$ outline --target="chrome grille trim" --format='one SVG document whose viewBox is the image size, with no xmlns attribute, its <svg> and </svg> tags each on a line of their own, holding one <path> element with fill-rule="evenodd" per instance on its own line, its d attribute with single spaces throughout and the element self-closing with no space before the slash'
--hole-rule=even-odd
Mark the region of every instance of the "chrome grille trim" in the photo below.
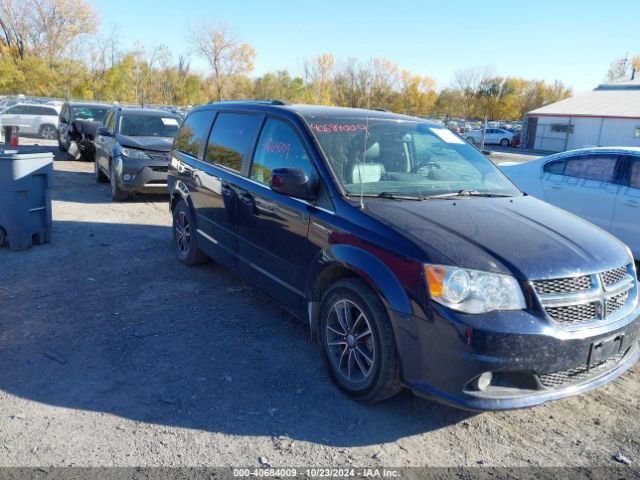
<svg viewBox="0 0 640 480">
<path fill-rule="evenodd" d="M 583 328 L 587 326 L 595 326 L 617 320 L 630 312 L 635 306 L 637 298 L 637 283 L 635 279 L 633 265 L 628 265 L 602 272 L 558 279 L 530 281 L 530 283 L 547 316 L 556 324 L 567 329 Z M 563 293 L 562 288 L 567 288 Z"/>
</svg>

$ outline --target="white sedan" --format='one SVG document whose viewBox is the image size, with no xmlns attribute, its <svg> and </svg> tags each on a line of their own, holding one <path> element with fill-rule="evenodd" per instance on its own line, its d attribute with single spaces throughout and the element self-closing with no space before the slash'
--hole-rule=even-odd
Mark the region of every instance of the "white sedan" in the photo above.
<svg viewBox="0 0 640 480">
<path fill-rule="evenodd" d="M 514 134 L 504 129 L 496 128 L 486 128 L 484 135 L 484 144 L 493 144 L 505 146 L 510 146 L 513 140 Z M 478 130 L 474 130 L 464 133 L 463 135 L 466 140 L 472 144 L 481 145 L 483 133 L 482 129 Z"/>
<path fill-rule="evenodd" d="M 523 191 L 582 217 L 615 235 L 629 246 L 636 261 L 640 261 L 640 147 L 604 147 L 575 150 L 557 154 L 520 164 L 504 164 L 499 166 Z"/>
</svg>

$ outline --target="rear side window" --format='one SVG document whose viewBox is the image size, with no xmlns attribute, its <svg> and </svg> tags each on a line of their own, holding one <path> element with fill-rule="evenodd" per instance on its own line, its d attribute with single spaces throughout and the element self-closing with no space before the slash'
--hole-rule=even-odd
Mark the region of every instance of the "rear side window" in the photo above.
<svg viewBox="0 0 640 480">
<path fill-rule="evenodd" d="M 197 158 L 199 154 L 201 143 L 209 130 L 214 111 L 197 111 L 188 116 L 182 127 L 175 138 L 174 148 L 179 151 Z"/>
<path fill-rule="evenodd" d="M 273 119 L 268 119 L 259 138 L 250 173 L 250 179 L 266 185 L 270 184 L 273 169 L 280 168 L 301 168 L 310 179 L 313 174 L 313 167 L 299 138 L 289 125 L 281 121 Z"/>
<path fill-rule="evenodd" d="M 589 180 L 610 183 L 612 183 L 615 177 L 617 161 L 617 156 L 607 155 L 588 155 L 576 158 L 567 159 L 565 168 L 564 175 Z"/>
<path fill-rule="evenodd" d="M 248 158 L 252 146 L 259 127 L 259 119 L 256 115 L 233 113 L 220 113 L 216 120 L 208 142 L 205 158 L 205 161 L 211 163 L 222 166 L 240 172 L 242 168 L 243 161 Z"/>
</svg>

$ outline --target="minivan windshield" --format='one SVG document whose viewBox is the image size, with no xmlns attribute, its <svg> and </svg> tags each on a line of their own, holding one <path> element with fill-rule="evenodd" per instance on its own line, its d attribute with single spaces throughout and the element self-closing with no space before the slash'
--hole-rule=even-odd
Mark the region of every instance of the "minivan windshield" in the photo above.
<svg viewBox="0 0 640 480">
<path fill-rule="evenodd" d="M 446 198 L 450 196 L 515 196 L 522 194 L 501 171 L 480 152 L 449 130 L 434 124 L 419 121 L 358 117 L 309 116 L 305 119 L 324 153 L 335 176 L 347 194 L 393 198 L 413 197 L 418 198 Z"/>
<path fill-rule="evenodd" d="M 120 117 L 119 124 L 119 133 L 128 136 L 168 137 L 174 137 L 178 131 L 180 118 L 169 115 L 158 115 L 126 113 Z"/>
</svg>

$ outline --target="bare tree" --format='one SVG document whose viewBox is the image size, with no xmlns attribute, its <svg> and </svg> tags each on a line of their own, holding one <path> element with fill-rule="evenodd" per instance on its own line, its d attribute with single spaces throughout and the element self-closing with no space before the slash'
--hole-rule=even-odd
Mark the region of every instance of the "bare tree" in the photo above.
<svg viewBox="0 0 640 480">
<path fill-rule="evenodd" d="M 51 66 L 67 52 L 70 45 L 82 34 L 95 32 L 97 24 L 97 15 L 85 0 L 0 0 L 0 42 L 15 52 L 18 57 L 23 58 L 28 54 L 47 59 Z"/>
<path fill-rule="evenodd" d="M 188 39 L 196 53 L 208 61 L 213 71 L 213 82 L 218 100 L 222 100 L 227 89 L 228 83 L 232 78 L 250 73 L 253 69 L 254 49 L 249 45 L 240 41 L 235 33 L 231 31 L 225 23 L 210 19 L 203 19 L 193 24 Z"/>
<path fill-rule="evenodd" d="M 459 91 L 458 101 L 461 107 L 463 118 L 468 118 L 473 115 L 480 93 L 481 87 L 493 73 L 491 67 L 474 67 L 459 69 L 454 73 L 453 84 L 454 88 Z"/>
<path fill-rule="evenodd" d="M 30 0 L 33 7 L 32 13 L 35 30 L 33 44 L 35 54 L 46 58 L 51 66 L 66 52 L 67 46 L 75 40 L 79 35 L 96 31 L 98 20 L 97 15 L 85 0 Z"/>
<path fill-rule="evenodd" d="M 0 31 L 2 35 L 0 37 L 0 42 L 7 47 L 15 50 L 20 58 L 24 58 L 29 48 L 29 40 L 33 22 L 30 13 L 31 1 L 24 2 L 23 0 L 0 0 Z"/>
</svg>

